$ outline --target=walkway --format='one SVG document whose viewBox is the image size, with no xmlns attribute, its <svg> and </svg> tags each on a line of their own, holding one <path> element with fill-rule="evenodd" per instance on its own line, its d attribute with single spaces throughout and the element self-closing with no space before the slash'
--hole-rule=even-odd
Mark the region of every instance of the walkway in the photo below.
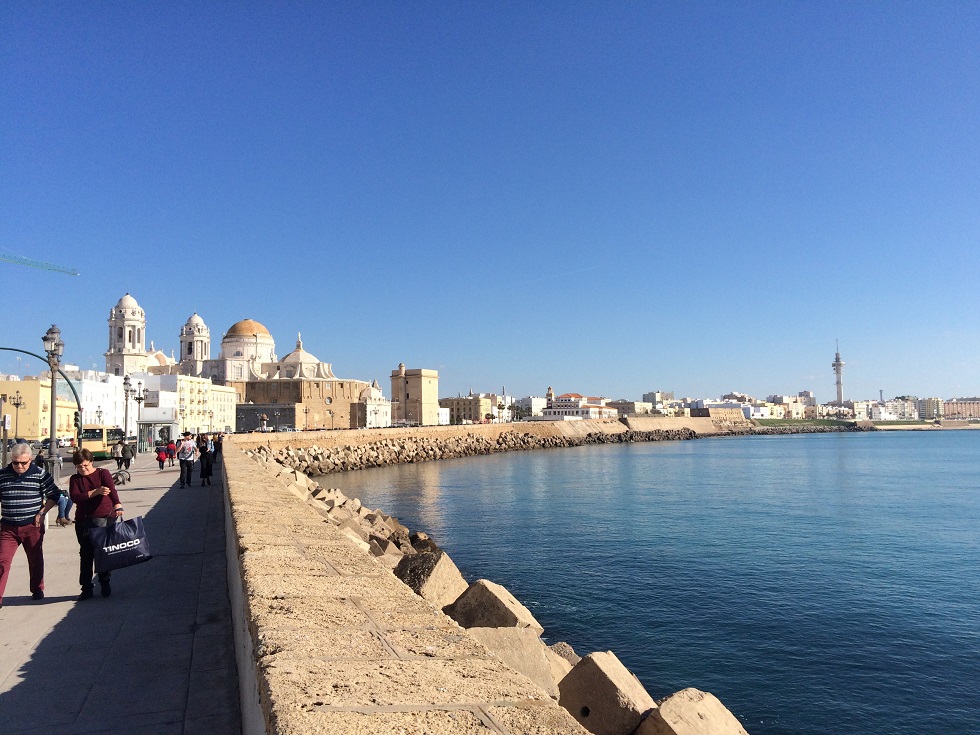
<svg viewBox="0 0 980 735">
<path fill-rule="evenodd" d="M 28 591 L 26 557 L 18 550 L 0 611 L 0 721 L 4 734 L 138 733 L 223 735 L 241 732 L 238 691 L 225 563 L 222 476 L 217 467 L 214 487 L 178 488 L 176 467 L 160 471 L 151 454 L 137 458 L 130 483 L 118 489 L 128 517 L 143 515 L 154 560 L 113 573 L 111 598 L 105 599 L 98 595 L 78 604 L 78 547 L 73 527 L 62 528 L 54 524 L 55 511 L 45 538 L 46 599 L 33 602 Z"/>
</svg>

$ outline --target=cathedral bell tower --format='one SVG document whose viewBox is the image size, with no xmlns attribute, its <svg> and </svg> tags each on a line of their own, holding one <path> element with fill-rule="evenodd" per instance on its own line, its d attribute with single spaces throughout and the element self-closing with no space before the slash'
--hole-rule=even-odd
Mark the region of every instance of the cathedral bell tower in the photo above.
<svg viewBox="0 0 980 735">
<path fill-rule="evenodd" d="M 210 360 L 210 330 L 200 316 L 195 312 L 180 330 L 180 368 L 182 375 L 201 376 L 204 368 L 204 362 Z"/>
<path fill-rule="evenodd" d="M 123 376 L 133 372 L 145 372 L 147 368 L 147 355 L 145 347 L 145 331 L 146 323 L 144 311 L 130 294 L 126 293 L 111 311 L 108 319 L 109 329 L 109 341 L 108 350 L 105 354 L 106 362 L 106 373 Z"/>
</svg>

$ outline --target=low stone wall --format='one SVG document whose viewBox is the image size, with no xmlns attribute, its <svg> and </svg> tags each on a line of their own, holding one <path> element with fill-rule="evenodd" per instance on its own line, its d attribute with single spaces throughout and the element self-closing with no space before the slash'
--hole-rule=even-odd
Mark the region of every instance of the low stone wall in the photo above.
<svg viewBox="0 0 980 735">
<path fill-rule="evenodd" d="M 282 735 L 424 733 L 428 735 L 665 735 L 746 735 L 737 720 L 710 694 L 689 688 L 657 703 L 611 652 L 594 652 L 580 659 L 566 643 L 546 646 L 539 637 L 543 630 L 529 611 L 502 587 L 484 579 L 468 585 L 447 555 L 422 532 L 412 533 L 394 519 L 279 463 L 270 447 L 239 451 L 233 438 L 226 446 L 224 460 L 227 505 L 229 584 L 233 611 L 244 732 Z"/>
<path fill-rule="evenodd" d="M 246 456 L 230 437 L 223 452 L 228 509 L 229 592 L 233 604 L 244 731 L 250 735 L 362 734 L 426 733 L 430 735 L 585 735 L 587 731 L 527 676 L 517 673 L 438 609 L 420 597 L 306 501 L 307 492 L 277 477 L 269 467 Z"/>
</svg>

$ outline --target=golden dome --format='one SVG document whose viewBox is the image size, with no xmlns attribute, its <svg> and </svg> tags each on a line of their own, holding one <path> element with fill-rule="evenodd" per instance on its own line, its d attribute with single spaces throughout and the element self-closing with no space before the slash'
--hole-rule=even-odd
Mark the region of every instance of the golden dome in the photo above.
<svg viewBox="0 0 980 735">
<path fill-rule="evenodd" d="M 254 335 L 272 336 L 267 328 L 260 323 L 251 319 L 244 319 L 231 326 L 226 333 L 224 337 L 243 336 L 250 337 Z"/>
</svg>

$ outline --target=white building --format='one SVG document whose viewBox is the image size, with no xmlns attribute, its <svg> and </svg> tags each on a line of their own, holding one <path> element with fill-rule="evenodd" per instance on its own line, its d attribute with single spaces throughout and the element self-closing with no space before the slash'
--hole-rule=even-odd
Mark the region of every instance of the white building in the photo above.
<svg viewBox="0 0 980 735">
<path fill-rule="evenodd" d="M 575 393 L 568 393 L 556 396 L 550 386 L 547 393 L 548 406 L 540 412 L 542 418 L 548 420 L 591 419 L 618 419 L 618 411 L 614 408 L 606 406 L 608 399 L 601 397 L 588 397 Z"/>
</svg>

